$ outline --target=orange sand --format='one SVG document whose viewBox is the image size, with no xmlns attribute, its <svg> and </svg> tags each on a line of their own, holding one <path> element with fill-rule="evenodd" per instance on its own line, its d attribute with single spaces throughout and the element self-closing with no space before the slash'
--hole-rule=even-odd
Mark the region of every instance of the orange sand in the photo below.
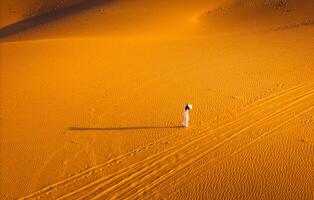
<svg viewBox="0 0 314 200">
<path fill-rule="evenodd" d="M 68 10 L 65 16 L 51 15 L 49 22 L 29 27 L 25 30 L 1 39 L 1 76 L 1 199 L 191 199 L 313 199 L 314 191 L 314 14 L 314 3 L 310 0 L 273 0 L 211 1 L 199 0 L 187 2 L 177 0 L 165 1 L 126 0 L 122 1 L 105 1 L 92 6 L 86 5 L 72 13 Z M 187 102 L 193 104 L 189 129 L 177 127 L 181 124 L 183 105 Z M 20 10 L 32 5 L 36 0 L 27 0 Z M 47 12 L 57 8 L 51 0 Z M 82 2 L 72 0 L 71 5 Z M 7 17 L 3 21 L 14 23 Z M 69 6 L 63 3 L 60 9 Z M 41 15 L 33 11 L 32 16 Z M 14 18 L 16 22 L 23 18 Z"/>
</svg>

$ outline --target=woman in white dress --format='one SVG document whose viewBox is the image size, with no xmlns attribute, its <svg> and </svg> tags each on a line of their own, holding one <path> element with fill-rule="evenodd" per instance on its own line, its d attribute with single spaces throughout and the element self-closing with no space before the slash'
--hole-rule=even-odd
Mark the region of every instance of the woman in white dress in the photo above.
<svg viewBox="0 0 314 200">
<path fill-rule="evenodd" d="M 182 124 L 184 127 L 188 127 L 189 123 L 189 110 L 193 109 L 192 108 L 192 105 L 190 104 L 185 104 L 184 107 L 183 120 Z"/>
</svg>

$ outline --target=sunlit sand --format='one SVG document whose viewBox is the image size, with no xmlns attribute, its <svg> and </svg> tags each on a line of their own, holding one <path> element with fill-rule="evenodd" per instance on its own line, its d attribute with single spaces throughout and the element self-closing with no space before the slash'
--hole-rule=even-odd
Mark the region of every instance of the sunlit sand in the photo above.
<svg viewBox="0 0 314 200">
<path fill-rule="evenodd" d="M 1 96 L 1 138 L 0 199 L 255 199 L 313 199 L 314 189 L 314 2 L 310 0 L 244 0 L 148 1 L 143 0 L 107 1 L 86 1 L 82 0 L 54 1 L 27 0 L 22 2 L 3 0 L 1 4 L 0 88 Z M 185 103 L 194 104 L 190 112 L 188 128 L 182 126 L 182 111 Z"/>
</svg>

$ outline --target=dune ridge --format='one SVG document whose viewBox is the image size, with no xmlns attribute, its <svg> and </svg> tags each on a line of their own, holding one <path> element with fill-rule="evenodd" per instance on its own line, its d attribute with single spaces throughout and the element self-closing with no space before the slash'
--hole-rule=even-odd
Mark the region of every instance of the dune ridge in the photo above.
<svg viewBox="0 0 314 200">
<path fill-rule="evenodd" d="M 162 36 L 176 36 L 215 35 L 238 32 L 242 32 L 263 31 L 280 27 L 289 26 L 292 24 L 304 24 L 311 25 L 314 18 L 313 11 L 314 3 L 309 0 L 296 1 L 290 0 L 268 0 L 248 1 L 240 0 L 216 2 L 209 2 L 199 1 L 191 3 L 182 3 L 181 7 L 174 8 L 179 4 L 177 0 L 170 1 L 165 3 L 146 3 L 141 0 L 131 2 L 126 1 L 120 2 L 111 2 L 99 1 L 96 5 L 86 9 L 89 12 L 79 11 L 82 13 L 76 13 L 75 10 L 69 10 L 64 19 L 59 19 L 60 14 L 48 16 L 49 21 L 34 20 L 36 24 L 30 29 L 18 33 L 18 38 L 23 40 L 68 37 L 100 37 L 150 35 L 155 37 Z M 9 41 L 16 40 L 15 34 L 6 34 Z M 124 15 L 128 17 L 128 24 L 124 23 Z M 160 22 L 163 19 L 168 19 L 167 23 Z M 232 19 L 238 19 L 238 23 L 233 23 Z M 162 12 L 156 13 L 156 9 L 161 9 Z M 175 29 L 171 28 L 176 24 Z M 173 15 L 173 10 L 177 11 Z M 22 23 L 19 27 L 24 27 Z M 106 26 L 101 25 L 103 22 Z"/>
<path fill-rule="evenodd" d="M 51 0 L 47 1 L 43 0 L 26 0 L 22 2 L 14 0 L 12 1 L 2 1 L 1 4 L 1 21 L 0 28 L 3 28 L 12 24 L 38 16 L 43 15 L 70 7 L 87 1 L 85 0 Z"/>
</svg>

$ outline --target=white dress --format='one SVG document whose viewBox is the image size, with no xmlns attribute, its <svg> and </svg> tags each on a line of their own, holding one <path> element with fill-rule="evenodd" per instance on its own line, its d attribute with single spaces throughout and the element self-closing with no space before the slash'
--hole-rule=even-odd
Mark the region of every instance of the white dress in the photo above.
<svg viewBox="0 0 314 200">
<path fill-rule="evenodd" d="M 189 110 L 184 110 L 183 116 L 183 120 L 182 124 L 184 127 L 188 127 L 189 123 Z"/>
</svg>

